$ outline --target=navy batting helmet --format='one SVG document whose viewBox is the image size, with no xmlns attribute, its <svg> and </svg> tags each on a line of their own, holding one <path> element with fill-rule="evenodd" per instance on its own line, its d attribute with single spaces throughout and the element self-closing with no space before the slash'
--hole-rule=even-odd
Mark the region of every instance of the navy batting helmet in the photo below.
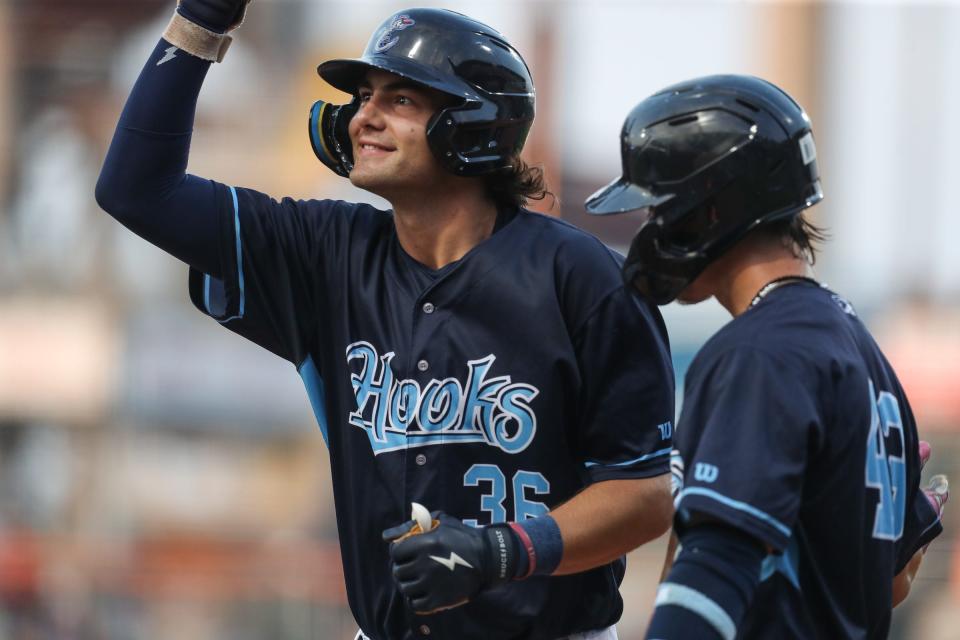
<svg viewBox="0 0 960 640">
<path fill-rule="evenodd" d="M 669 87 L 640 102 L 627 117 L 621 135 L 623 176 L 589 197 L 585 206 L 591 214 L 605 214 L 639 210 L 645 212 L 624 265 L 624 280 L 661 305 L 670 302 L 714 260 L 749 232 L 760 225 L 792 217 L 823 199 L 810 120 L 800 106 L 780 88 L 757 77 L 722 75 L 700 78 Z"/>
<path fill-rule="evenodd" d="M 510 167 L 512 160 L 521 150 L 534 117 L 535 91 L 528 67 L 517 51 L 494 29 L 459 13 L 440 9 L 411 9 L 394 14 L 376 30 L 360 58 L 331 60 L 319 65 L 318 73 L 334 87 L 356 96 L 358 86 L 370 69 L 381 69 L 453 97 L 453 104 L 438 111 L 427 124 L 428 144 L 439 162 L 452 173 L 463 176 L 479 176 Z M 360 105 L 356 99 L 347 105 L 332 105 L 319 101 L 312 106 L 309 123 L 312 146 L 319 159 L 339 175 L 348 176 L 353 166 L 352 148 L 346 127 Z"/>
</svg>

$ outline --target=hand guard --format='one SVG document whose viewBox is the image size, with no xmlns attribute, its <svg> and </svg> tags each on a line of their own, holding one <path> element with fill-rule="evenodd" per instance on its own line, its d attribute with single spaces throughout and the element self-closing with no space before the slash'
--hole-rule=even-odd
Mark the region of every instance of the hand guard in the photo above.
<svg viewBox="0 0 960 640">
<path fill-rule="evenodd" d="M 416 613 L 425 615 L 462 605 L 481 591 L 514 579 L 517 566 L 517 554 L 522 552 L 514 534 L 506 524 L 475 528 L 464 524 L 459 520 L 441 512 L 434 515 L 439 521 L 439 525 L 424 534 L 405 536 L 414 525 L 414 521 L 383 531 L 383 539 L 391 541 L 390 554 L 393 566 L 393 575 L 401 593 L 405 596 Z"/>
</svg>

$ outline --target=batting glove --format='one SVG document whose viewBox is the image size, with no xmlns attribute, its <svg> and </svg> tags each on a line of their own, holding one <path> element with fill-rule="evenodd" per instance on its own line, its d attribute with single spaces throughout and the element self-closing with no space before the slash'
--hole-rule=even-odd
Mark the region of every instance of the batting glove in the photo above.
<svg viewBox="0 0 960 640">
<path fill-rule="evenodd" d="M 413 527 L 414 521 L 383 531 L 384 540 L 395 541 L 389 546 L 394 578 L 400 591 L 417 614 L 426 615 L 465 604 L 479 592 L 509 581 L 515 578 L 517 569 L 517 555 L 523 551 L 519 542 L 508 525 L 494 525 L 478 528 L 465 525 L 461 521 L 442 512 L 435 512 L 434 516 L 440 525 L 425 533 L 403 537 Z"/>
<path fill-rule="evenodd" d="M 247 5 L 253 0 L 179 0 L 177 11 L 188 20 L 211 31 L 222 34 L 234 29 L 242 23 Z"/>
</svg>

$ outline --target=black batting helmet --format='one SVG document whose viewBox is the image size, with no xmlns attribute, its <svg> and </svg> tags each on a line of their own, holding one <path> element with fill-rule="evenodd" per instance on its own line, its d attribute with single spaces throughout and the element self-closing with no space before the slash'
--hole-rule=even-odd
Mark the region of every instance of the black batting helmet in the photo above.
<svg viewBox="0 0 960 640">
<path fill-rule="evenodd" d="M 534 117 L 535 90 L 529 70 L 520 55 L 501 34 L 484 24 L 453 11 L 421 8 L 402 11 L 390 17 L 374 32 L 361 58 L 331 60 L 319 65 L 318 73 L 334 87 L 356 96 L 358 85 L 370 69 L 381 69 L 455 98 L 453 105 L 439 110 L 427 125 L 428 144 L 439 162 L 452 173 L 463 176 L 479 176 L 510 167 L 512 159 L 520 153 Z M 352 148 L 346 127 L 360 105 L 356 98 L 348 105 L 332 105 L 319 101 L 312 106 L 309 123 L 312 146 L 319 159 L 339 175 L 348 176 L 353 166 Z"/>
<path fill-rule="evenodd" d="M 591 214 L 607 214 L 641 209 L 645 213 L 624 265 L 624 280 L 661 305 L 670 302 L 714 260 L 755 227 L 794 216 L 823 199 L 810 120 L 796 101 L 777 86 L 756 77 L 718 74 L 670 86 L 640 102 L 628 115 L 621 133 L 623 176 L 589 197 L 584 205 Z"/>
</svg>

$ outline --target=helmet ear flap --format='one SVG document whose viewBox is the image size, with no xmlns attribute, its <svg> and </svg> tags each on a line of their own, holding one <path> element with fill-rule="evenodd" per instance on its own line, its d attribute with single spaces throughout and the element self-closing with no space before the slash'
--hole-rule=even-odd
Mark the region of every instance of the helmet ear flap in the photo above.
<svg viewBox="0 0 960 640">
<path fill-rule="evenodd" d="M 522 126 L 509 123 L 497 126 L 497 108 L 494 104 L 469 101 L 440 109 L 427 124 L 427 140 L 434 155 L 445 169 L 458 176 L 472 177 L 490 174 L 510 167 L 514 157 L 519 155 L 530 127 L 529 122 Z"/>
<path fill-rule="evenodd" d="M 710 262 L 707 256 L 701 252 L 678 253 L 678 248 L 672 247 L 666 238 L 671 234 L 662 216 L 654 216 L 639 228 L 632 242 L 622 269 L 625 284 L 660 305 L 668 304 L 677 298 L 686 287 L 697 278 Z"/>
<path fill-rule="evenodd" d="M 308 130 L 313 151 L 320 161 L 334 172 L 343 177 L 348 177 L 353 168 L 352 144 L 349 137 L 348 128 L 349 123 L 358 110 L 359 104 L 355 98 L 351 103 L 343 105 L 335 105 L 319 100 L 311 107 L 308 123 Z"/>
</svg>

